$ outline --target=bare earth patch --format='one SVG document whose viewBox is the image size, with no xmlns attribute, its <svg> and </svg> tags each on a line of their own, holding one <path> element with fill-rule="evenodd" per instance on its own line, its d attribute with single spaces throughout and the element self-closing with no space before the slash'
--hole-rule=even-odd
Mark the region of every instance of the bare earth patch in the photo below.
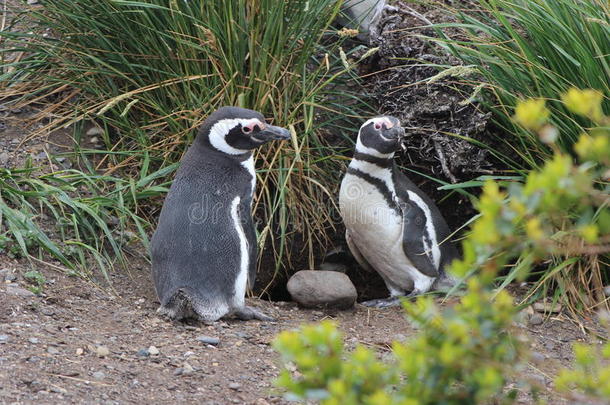
<svg viewBox="0 0 610 405">
<path fill-rule="evenodd" d="M 173 323 L 156 315 L 157 302 L 147 267 L 135 265 L 129 276 L 117 275 L 113 277 L 114 289 L 102 289 L 96 285 L 43 267 L 39 268 L 47 281 L 41 296 L 26 293 L 28 284 L 21 275 L 28 270 L 27 263 L 1 258 L 0 269 L 5 280 L 0 286 L 0 403 L 101 403 L 105 404 L 178 402 L 187 403 L 222 404 L 248 404 L 287 403 L 271 385 L 280 370 L 279 357 L 269 344 L 280 331 L 297 327 L 303 323 L 332 319 L 339 323 L 349 349 L 359 343 L 375 348 L 385 360 L 389 360 L 391 341 L 408 339 L 416 332 L 405 319 L 400 308 L 374 310 L 358 305 L 352 310 L 337 312 L 298 309 L 294 303 L 254 301 L 250 302 L 273 315 L 278 322 L 265 323 L 228 320 L 209 325 L 198 323 Z M 553 404 L 568 403 L 552 392 L 552 378 L 560 367 L 569 365 L 572 359 L 571 344 L 576 341 L 589 341 L 584 330 L 564 316 L 555 314 L 540 325 L 518 324 L 516 330 L 527 337 L 533 354 L 531 363 L 522 375 L 540 385 Z M 521 403 L 530 403 L 530 399 L 524 392 Z"/>
</svg>

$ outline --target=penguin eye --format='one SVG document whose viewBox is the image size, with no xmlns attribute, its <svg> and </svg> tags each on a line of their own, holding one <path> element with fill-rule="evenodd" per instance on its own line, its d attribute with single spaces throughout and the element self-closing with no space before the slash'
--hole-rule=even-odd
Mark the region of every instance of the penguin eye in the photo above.
<svg viewBox="0 0 610 405">
<path fill-rule="evenodd" d="M 242 132 L 246 134 L 248 134 L 252 132 L 252 128 L 248 127 L 249 126 L 245 126 L 243 127 L 242 128 Z"/>
<path fill-rule="evenodd" d="M 379 123 L 375 123 L 375 128 L 376 130 L 380 130 L 382 127 L 383 126 Z"/>
</svg>

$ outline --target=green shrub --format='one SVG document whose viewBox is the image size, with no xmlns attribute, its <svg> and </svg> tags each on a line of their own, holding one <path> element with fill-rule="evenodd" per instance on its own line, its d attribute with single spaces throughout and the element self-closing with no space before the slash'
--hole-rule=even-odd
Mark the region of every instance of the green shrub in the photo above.
<svg viewBox="0 0 610 405">
<path fill-rule="evenodd" d="M 506 384 L 520 368 L 522 347 L 509 332 L 516 310 L 509 295 L 495 284 L 498 274 L 509 265 L 511 270 L 506 280 L 523 279 L 531 274 L 534 264 L 546 262 L 554 257 L 570 257 L 546 275 L 551 278 L 581 261 L 586 266 L 603 263 L 597 256 L 609 254 L 610 223 L 608 171 L 610 167 L 610 130 L 607 117 L 598 114 L 601 99 L 589 91 L 571 90 L 563 99 L 570 108 L 574 99 L 590 100 L 574 113 L 586 113 L 598 126 L 587 134 L 582 134 L 575 148 L 581 162 L 578 166 L 553 144 L 554 128 L 546 124 L 549 113 L 542 101 L 532 101 L 518 108 L 515 119 L 536 132 L 557 152 L 539 171 L 532 171 L 523 183 L 512 183 L 503 191 L 493 180 L 486 183 L 477 206 L 480 213 L 463 244 L 463 259 L 454 261 L 451 267 L 454 275 L 467 280 L 467 292 L 454 307 L 442 310 L 428 297 L 419 297 L 415 303 L 404 302 L 408 320 L 418 326 L 419 333 L 406 343 L 393 343 L 394 364 L 385 365 L 378 362 L 369 350 L 360 348 L 345 356 L 337 331 L 332 326 L 306 327 L 296 332 L 283 332 L 275 342 L 275 347 L 290 366 L 283 370 L 276 384 L 288 391 L 291 397 L 302 399 L 319 399 L 325 404 L 471 404 L 497 402 L 511 403 L 515 398 L 515 391 L 506 391 Z M 589 373 L 585 383 L 577 372 L 563 379 L 566 383 L 576 383 L 585 388 L 597 382 Z M 599 278 L 604 276 L 602 265 L 591 269 Z M 603 369 L 598 378 L 605 376 Z"/>
<path fill-rule="evenodd" d="M 591 398 L 605 399 L 610 401 L 610 342 L 606 342 L 600 351 L 593 347 L 579 343 L 574 344 L 575 360 L 575 368 L 571 370 L 569 369 L 563 369 L 555 380 L 555 383 L 559 391 L 571 393 L 573 397 L 574 389 L 578 389 L 585 395 Z M 608 322 L 609 318 L 604 321 Z"/>
<path fill-rule="evenodd" d="M 441 312 L 430 298 L 421 298 L 415 303 L 404 303 L 408 319 L 422 331 L 417 336 L 406 343 L 394 342 L 392 347 L 393 361 L 389 364 L 380 363 L 372 351 L 359 345 L 352 353 L 345 354 L 340 334 L 332 323 L 327 322 L 317 326 L 307 326 L 298 331 L 286 331 L 279 335 L 273 346 L 281 353 L 283 362 L 292 364 L 296 369 L 297 377 L 289 369 L 284 369 L 277 381 L 277 385 L 289 391 L 289 399 L 321 400 L 324 405 L 335 404 L 470 404 L 481 403 L 492 397 L 509 402 L 516 396 L 516 391 L 504 392 L 505 385 L 520 357 L 520 346 L 508 332 L 515 310 L 512 300 L 506 292 L 494 298 L 475 278 L 469 282 L 469 291 L 455 307 Z"/>
<path fill-rule="evenodd" d="M 25 280 L 30 283 L 29 290 L 35 294 L 39 294 L 42 293 L 46 281 L 42 273 L 36 270 L 32 270 L 27 272 L 23 275 Z"/>
<path fill-rule="evenodd" d="M 19 97 L 18 104 L 52 100 L 52 119 L 40 132 L 89 119 L 101 120 L 105 129 L 102 137 L 108 151 L 93 151 L 104 160 L 97 168 L 111 173 L 121 168 L 121 175 L 135 177 L 144 167 L 162 168 L 179 159 L 193 137 L 194 130 L 207 115 L 221 105 L 237 105 L 258 110 L 295 131 L 292 142 L 282 145 L 271 145 L 258 154 L 259 178 L 255 209 L 261 221 L 259 243 L 270 248 L 278 262 L 290 263 L 293 238 L 297 235 L 308 241 L 305 254 L 312 260 L 317 243 L 323 243 L 333 222 L 330 211 L 317 209 L 328 201 L 338 177 L 338 162 L 327 157 L 333 152 L 327 148 L 319 127 L 333 124 L 337 117 L 357 115 L 357 102 L 344 103 L 342 94 L 329 84 L 336 84 L 344 71 L 336 52 L 320 46 L 329 24 L 337 14 L 340 4 L 339 0 L 229 0 L 197 1 L 47 0 L 39 11 L 30 12 L 39 26 L 50 29 L 44 35 L 6 31 L 0 33 L 5 40 L 5 52 L 25 52 L 23 59 L 2 65 L 5 99 Z M 317 108 L 322 101 L 331 118 L 325 118 Z M 92 152 L 80 149 L 82 156 Z"/>
<path fill-rule="evenodd" d="M 447 10 L 458 15 L 459 23 L 436 25 L 439 32 L 448 26 L 459 29 L 463 35 L 459 40 L 450 40 L 446 37 L 438 42 L 466 64 L 477 68 L 485 84 L 486 104 L 495 114 L 495 120 L 504 130 L 500 140 L 510 150 L 521 158 L 522 162 L 515 161 L 504 155 L 505 160 L 515 168 L 524 169 L 540 167 L 544 159 L 552 158 L 553 150 L 530 131 L 511 120 L 512 112 L 519 100 L 532 98 L 545 100 L 551 114 L 550 119 L 553 126 L 558 129 L 559 135 L 555 144 L 563 151 L 569 153 L 582 132 L 589 124 L 588 120 L 571 111 L 559 98 L 571 87 L 595 89 L 603 95 L 603 110 L 610 114 L 610 59 L 610 6 L 606 0 L 485 0 L 477 2 L 478 10 Z"/>
</svg>

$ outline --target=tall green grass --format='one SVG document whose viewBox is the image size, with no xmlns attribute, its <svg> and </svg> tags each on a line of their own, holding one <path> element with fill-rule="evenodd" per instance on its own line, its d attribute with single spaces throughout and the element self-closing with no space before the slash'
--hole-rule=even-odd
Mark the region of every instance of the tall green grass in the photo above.
<svg viewBox="0 0 610 405">
<path fill-rule="evenodd" d="M 318 245 L 325 242 L 333 222 L 330 211 L 318 208 L 331 200 L 335 183 L 340 171 L 337 163 L 330 160 L 324 134 L 339 116 L 358 116 L 358 100 L 343 103 L 343 94 L 333 86 L 344 76 L 337 49 L 321 46 L 323 42 L 339 45 L 338 41 L 324 41 L 325 36 L 333 34 L 326 29 L 339 11 L 340 0 L 285 1 L 281 0 L 216 0 L 206 1 L 158 0 L 136 1 L 110 0 L 48 0 L 41 10 L 33 14 L 39 27 L 50 27 L 50 36 L 4 31 L 5 52 L 24 52 L 24 58 L 3 65 L 4 97 L 9 97 L 18 105 L 52 101 L 38 116 L 49 120 L 41 132 L 91 119 L 101 122 L 106 130 L 102 136 L 108 153 L 94 169 L 135 178 L 142 167 L 163 168 L 177 161 L 193 138 L 195 129 L 210 112 L 223 105 L 236 105 L 257 110 L 293 131 L 293 140 L 287 145 L 271 145 L 257 154 L 260 181 L 254 208 L 262 222 L 259 230 L 259 245 L 270 247 L 278 264 L 290 265 L 293 239 L 298 235 L 308 242 L 303 253 L 312 261 Z M 144 150 L 150 160 L 145 163 L 142 158 Z M 323 100 L 326 109 L 318 108 Z"/>
<path fill-rule="evenodd" d="M 477 68 L 485 84 L 485 103 L 494 113 L 495 120 L 504 131 L 501 140 L 523 163 L 516 163 L 506 159 L 514 168 L 525 169 L 539 167 L 543 160 L 553 155 L 551 149 L 541 141 L 537 135 L 525 130 L 511 119 L 516 105 L 519 99 L 540 98 L 545 99 L 552 114 L 551 124 L 558 129 L 559 137 L 556 145 L 568 153 L 583 130 L 591 125 L 590 121 L 571 112 L 561 103 L 560 96 L 572 87 L 596 89 L 604 95 L 603 107 L 606 113 L 610 112 L 610 4 L 604 0 L 480 0 L 477 10 L 468 9 L 462 10 L 446 9 L 457 16 L 459 23 L 434 25 L 442 38 L 438 42 L 464 63 Z M 452 35 L 452 40 L 442 32 L 447 28 L 458 29 L 461 35 Z"/>
<path fill-rule="evenodd" d="M 93 276 L 92 268 L 97 268 L 107 280 L 108 271 L 116 261 L 125 264 L 124 248 L 134 239 L 139 239 L 147 249 L 148 245 L 147 231 L 150 227 L 149 219 L 139 209 L 141 202 L 164 194 L 168 188 L 168 183 L 161 180 L 177 168 L 175 164 L 150 174 L 144 170 L 138 178 L 128 179 L 92 174 L 72 169 L 40 174 L 39 169 L 27 164 L 25 168 L 12 170 L 0 169 L 0 231 L 0 252 L 15 256 L 47 258 L 38 250 L 44 250 L 57 260 L 67 269 L 83 276 Z"/>
</svg>

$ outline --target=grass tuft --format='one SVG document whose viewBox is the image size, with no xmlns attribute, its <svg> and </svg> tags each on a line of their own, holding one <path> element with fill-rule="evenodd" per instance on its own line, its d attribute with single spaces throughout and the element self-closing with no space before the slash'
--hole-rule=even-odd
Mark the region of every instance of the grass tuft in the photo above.
<svg viewBox="0 0 610 405">
<path fill-rule="evenodd" d="M 429 38 L 436 41 L 466 65 L 476 67 L 485 85 L 483 92 L 487 106 L 494 114 L 495 120 L 504 131 L 501 141 L 521 159 L 522 163 L 513 162 L 507 159 L 507 163 L 518 169 L 540 168 L 542 162 L 552 156 L 553 151 L 536 136 L 511 118 L 518 101 L 526 99 L 543 99 L 551 112 L 551 124 L 558 129 L 559 137 L 556 142 L 562 151 L 569 152 L 581 133 L 591 126 L 591 121 L 570 111 L 559 97 L 571 88 L 598 90 L 603 96 L 603 111 L 610 113 L 610 4 L 603 0 L 482 0 L 477 11 L 448 9 L 453 14 L 457 15 L 458 23 L 434 25 L 441 39 Z M 447 28 L 456 29 L 462 34 L 449 39 L 442 31 Z"/>
<path fill-rule="evenodd" d="M 56 128 L 95 119 L 105 130 L 102 138 L 107 152 L 97 155 L 95 167 L 89 163 L 90 153 L 82 147 L 83 135 L 76 133 L 75 138 L 80 144 L 79 155 L 88 172 L 127 176 L 129 182 L 137 183 L 141 172 L 152 168 L 160 173 L 179 159 L 194 137 L 195 129 L 207 115 L 222 105 L 235 105 L 257 110 L 274 119 L 274 124 L 289 127 L 294 131 L 291 145 L 270 145 L 257 153 L 259 185 L 255 201 L 260 245 L 271 247 L 277 266 L 289 267 L 297 261 L 290 253 L 296 237 L 307 241 L 304 253 L 311 265 L 320 245 L 324 245 L 334 222 L 331 211 L 318 209 L 331 201 L 341 164 L 333 161 L 325 137 L 333 128 L 347 123 L 335 121 L 337 116 L 359 116 L 359 101 L 355 96 L 349 99 L 335 87 L 347 74 L 336 54 L 341 43 L 328 27 L 339 11 L 340 0 L 293 1 L 273 0 L 190 1 L 48 0 L 33 15 L 38 26 L 48 27 L 48 36 L 7 30 L 0 35 L 6 46 L 5 55 L 23 55 L 2 65 L 2 76 L 7 84 L 0 98 L 11 99 L 15 106 L 45 102 L 35 119 L 45 123 L 37 133 L 43 134 Z M 106 187 L 117 186 L 116 180 L 97 178 Z M 332 43 L 334 48 L 325 48 L 321 43 Z M 127 199 L 129 194 L 117 192 Z M 324 102 L 325 110 L 318 108 Z"/>
</svg>

